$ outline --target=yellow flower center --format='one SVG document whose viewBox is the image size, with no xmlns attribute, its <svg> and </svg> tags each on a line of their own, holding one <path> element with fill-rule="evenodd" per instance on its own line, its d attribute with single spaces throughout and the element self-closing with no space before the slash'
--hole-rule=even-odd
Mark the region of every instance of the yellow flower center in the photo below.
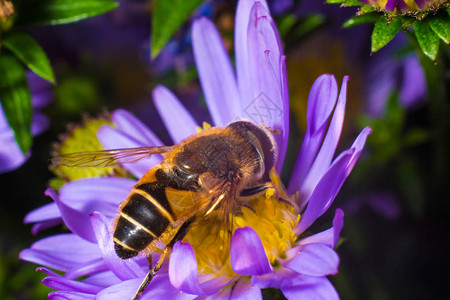
<svg viewBox="0 0 450 300">
<path fill-rule="evenodd" d="M 293 230 L 300 220 L 300 215 L 296 212 L 295 199 L 288 198 L 279 178 L 275 171 L 271 171 L 271 177 L 273 188 L 268 189 L 265 194 L 256 197 L 248 202 L 248 206 L 242 206 L 239 212 L 234 217 L 232 223 L 234 230 L 241 227 L 250 227 L 255 230 L 260 238 L 269 261 L 273 267 L 279 266 L 279 259 L 284 259 L 286 250 L 292 248 L 296 240 L 296 236 Z M 215 276 L 225 275 L 229 277 L 239 276 L 231 268 L 229 257 L 229 243 L 231 236 L 226 234 L 227 230 L 226 226 L 217 227 L 217 219 L 212 218 L 212 221 L 205 220 L 200 222 L 190 230 L 184 241 L 189 243 L 193 248 L 196 255 L 199 272 L 201 274 L 211 274 Z"/>
<path fill-rule="evenodd" d="M 64 136 L 59 144 L 55 145 L 53 155 L 57 155 L 80 152 L 105 150 L 97 138 L 97 132 L 101 126 L 106 125 L 114 126 L 112 122 L 111 122 L 109 117 L 102 116 L 97 118 L 84 118 L 82 123 L 76 126 L 72 129 Z M 115 175 L 123 177 L 127 177 L 128 176 L 126 171 L 120 167 L 116 167 L 96 168 L 92 167 L 84 168 L 76 168 L 59 165 L 51 169 L 58 177 L 64 181 L 71 181 L 85 178 L 107 176 Z M 56 183 L 55 179 L 52 183 Z"/>
</svg>

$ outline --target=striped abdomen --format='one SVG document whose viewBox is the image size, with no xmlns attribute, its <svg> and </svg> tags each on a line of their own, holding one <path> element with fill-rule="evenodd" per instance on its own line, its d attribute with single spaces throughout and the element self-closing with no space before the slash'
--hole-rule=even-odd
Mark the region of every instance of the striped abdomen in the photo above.
<svg viewBox="0 0 450 300">
<path fill-rule="evenodd" d="M 125 204 L 121 209 L 113 239 L 115 246 L 115 251 L 120 258 L 124 259 L 136 256 L 139 252 L 143 250 L 154 240 L 159 238 L 167 228 L 174 221 L 174 217 L 166 196 L 165 192 L 167 185 L 157 181 L 143 184 L 134 187 Z"/>
</svg>

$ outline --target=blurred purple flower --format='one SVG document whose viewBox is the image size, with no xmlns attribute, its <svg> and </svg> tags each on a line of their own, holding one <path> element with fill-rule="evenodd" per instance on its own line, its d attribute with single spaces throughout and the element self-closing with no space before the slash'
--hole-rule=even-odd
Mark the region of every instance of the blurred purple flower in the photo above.
<svg viewBox="0 0 450 300">
<path fill-rule="evenodd" d="M 407 109 L 413 108 L 420 105 L 425 101 L 426 93 L 426 82 L 424 73 L 417 56 L 413 53 L 399 59 L 395 59 L 391 57 L 392 52 L 384 55 L 381 54 L 373 60 L 368 75 L 366 110 L 371 116 L 381 116 L 385 110 L 386 103 L 391 93 L 397 90 L 399 93 L 400 104 Z"/>
<path fill-rule="evenodd" d="M 344 209 L 347 214 L 353 214 L 357 212 L 362 206 L 366 205 L 379 214 L 385 218 L 389 220 L 395 220 L 399 218 L 402 213 L 402 208 L 398 198 L 393 193 L 389 192 L 372 192 L 374 193 L 369 193 L 356 197 L 349 201 L 345 204 Z"/>
<path fill-rule="evenodd" d="M 233 234 L 230 250 L 230 263 L 232 271 L 217 277 L 199 272 L 198 263 L 192 245 L 178 241 L 173 248 L 169 263 L 164 265 L 142 295 L 142 299 L 152 299 L 159 296 L 174 299 L 189 299 L 210 297 L 232 299 L 244 298 L 261 299 L 261 288 L 278 288 L 288 298 L 338 299 L 337 292 L 325 276 L 337 273 L 339 258 L 334 249 L 343 225 L 343 212 L 337 209 L 332 228 L 310 236 L 304 235 L 305 230 L 328 209 L 358 159 L 371 129 L 365 128 L 349 149 L 344 151 L 333 160 L 343 124 L 348 77 L 344 78 L 340 94 L 334 76 L 326 74 L 318 78 L 311 89 L 307 113 L 308 126 L 289 187 L 290 198 L 298 199 L 298 209 L 295 213 L 276 216 L 266 210 L 268 226 L 272 226 L 273 230 L 265 230 L 262 224 L 237 228 Z M 63 186 L 57 194 L 49 189 L 46 193 L 55 201 L 29 213 L 25 219 L 25 223 L 34 223 L 33 232 L 63 222 L 72 233 L 56 235 L 40 240 L 20 253 L 20 258 L 64 272 L 63 277 L 45 268 L 40 269 L 50 276 L 43 280 L 44 284 L 57 290 L 49 294 L 50 299 L 130 299 L 137 290 L 149 267 L 144 254 L 128 260 L 122 260 L 115 254 L 110 231 L 120 202 L 124 200 L 136 181 L 127 177 L 92 178 L 70 182 Z M 194 22 L 192 31 L 195 60 L 209 111 L 215 126 L 224 126 L 238 119 L 245 119 L 280 130 L 280 134 L 276 136 L 279 152 L 276 168 L 279 173 L 283 165 L 288 138 L 289 109 L 285 60 L 277 30 L 271 18 L 265 1 L 240 0 L 236 15 L 235 42 L 237 79 L 217 30 L 209 20 L 202 18 Z M 111 115 L 115 128 L 104 126 L 97 133 L 105 149 L 163 145 L 154 133 L 127 111 L 117 110 Z M 155 104 L 174 144 L 196 132 L 198 125 L 176 97 L 165 87 L 159 86 L 152 91 Z M 156 157 L 123 166 L 138 179 L 152 167 L 162 161 L 162 157 Z M 269 244 L 266 238 L 273 233 L 286 247 L 280 251 L 279 244 Z M 281 206 L 283 201 L 272 201 L 271 206 Z M 281 183 L 273 182 L 282 189 Z"/>
<path fill-rule="evenodd" d="M 32 126 L 31 130 L 33 136 L 38 135 L 47 129 L 49 125 L 49 119 L 42 113 L 39 110 L 48 105 L 52 98 L 52 93 L 50 89 L 51 84 L 31 72 L 27 72 L 27 79 L 29 86 L 32 99 L 33 113 Z M 0 105 L 0 173 L 3 173 L 11 171 L 21 166 L 26 161 L 30 154 L 24 155 L 20 149 L 15 139 L 13 130 L 10 128 L 3 110 L 1 104 Z"/>
</svg>

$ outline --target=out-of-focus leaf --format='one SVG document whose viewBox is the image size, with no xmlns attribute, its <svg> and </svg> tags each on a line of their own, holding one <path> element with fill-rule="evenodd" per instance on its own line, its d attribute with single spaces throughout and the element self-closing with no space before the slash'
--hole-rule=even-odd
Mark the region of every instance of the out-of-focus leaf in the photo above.
<svg viewBox="0 0 450 300">
<path fill-rule="evenodd" d="M 414 22 L 414 29 L 417 40 L 424 54 L 429 58 L 434 61 L 438 53 L 439 47 L 439 38 L 430 27 L 427 22 Z"/>
<path fill-rule="evenodd" d="M 298 20 L 298 16 L 297 16 L 294 14 L 288 14 L 284 16 L 279 20 L 277 22 L 277 27 L 280 34 L 280 36 L 284 38 L 291 29 L 296 23 Z"/>
<path fill-rule="evenodd" d="M 420 177 L 417 165 L 415 161 L 410 158 L 404 157 L 399 165 L 397 169 L 397 177 L 399 180 L 399 187 L 406 201 L 406 204 L 411 213 L 417 217 L 419 217 L 423 214 L 425 203 L 425 188 L 423 182 L 423 178 Z"/>
<path fill-rule="evenodd" d="M 165 0 L 154 0 L 153 5 L 152 31 L 151 46 L 152 58 L 155 58 L 176 31 L 188 18 L 204 0 L 175 0 L 171 1 Z"/>
<path fill-rule="evenodd" d="M 326 0 L 326 3 L 331 4 L 338 4 L 343 3 L 346 1 L 344 0 Z"/>
<path fill-rule="evenodd" d="M 385 16 L 381 16 L 375 24 L 374 30 L 373 30 L 371 39 L 372 41 L 371 52 L 375 52 L 383 47 L 392 40 L 401 28 L 402 27 L 402 23 L 399 19 L 395 18 L 388 22 Z"/>
<path fill-rule="evenodd" d="M 51 25 L 64 24 L 74 22 L 105 13 L 115 8 L 119 5 L 118 2 L 111 0 L 39 0 L 29 4 L 23 5 L 21 8 L 18 20 L 18 25 Z"/>
<path fill-rule="evenodd" d="M 377 12 L 374 12 L 370 13 L 357 16 L 355 16 L 345 21 L 343 25 L 344 28 L 348 28 L 353 26 L 365 23 L 375 23 L 380 17 L 380 16 Z"/>
<path fill-rule="evenodd" d="M 404 138 L 404 142 L 405 146 L 415 146 L 423 143 L 427 141 L 430 137 L 430 136 L 429 132 L 428 132 L 422 128 L 415 128 L 410 130 L 405 134 Z"/>
<path fill-rule="evenodd" d="M 373 132 L 368 142 L 373 150 L 371 157 L 372 162 L 385 163 L 397 155 L 401 149 L 403 140 L 400 138 L 404 127 L 405 117 L 405 112 L 399 101 L 398 93 L 394 91 L 390 95 L 387 101 L 385 110 L 383 116 L 376 118 L 364 116 L 360 118 L 359 122 L 363 127 L 368 125 L 372 128 Z"/>
<path fill-rule="evenodd" d="M 280 34 L 285 42 L 287 48 L 291 44 L 297 43 L 301 38 L 317 29 L 325 23 L 325 17 L 320 14 L 312 14 L 300 17 L 293 14 L 290 14 L 278 20 L 277 24 Z"/>
<path fill-rule="evenodd" d="M 6 36 L 2 41 L 3 45 L 13 52 L 17 57 L 21 60 L 34 72 L 41 77 L 53 83 L 55 82 L 54 75 L 48 58 L 44 51 L 41 47 L 32 37 L 25 33 L 17 32 Z"/>
<path fill-rule="evenodd" d="M 449 14 L 445 12 L 442 12 L 438 14 L 430 17 L 428 21 L 428 23 L 431 28 L 445 43 L 450 44 L 450 18 Z"/>
<path fill-rule="evenodd" d="M 315 14 L 307 16 L 295 27 L 294 26 L 291 37 L 294 39 L 297 39 L 311 32 L 319 27 L 325 23 L 325 19 L 323 15 L 319 14 Z"/>
<path fill-rule="evenodd" d="M 0 72 L 1 76 L 0 85 L 0 100 L 5 114 L 9 124 L 13 130 L 17 141 L 24 154 L 30 149 L 32 143 L 31 126 L 32 113 L 31 96 L 27 85 L 25 73 L 23 66 L 19 60 L 14 56 L 2 53 L 0 57 Z"/>
<path fill-rule="evenodd" d="M 96 88 L 96 85 L 93 79 L 86 76 L 76 75 L 66 75 L 63 80 L 61 80 L 55 88 L 55 94 L 56 96 L 54 105 L 58 111 L 58 113 L 64 116 L 69 116 L 78 115 L 82 112 L 94 111 L 100 107 L 99 101 L 100 97 Z"/>
</svg>

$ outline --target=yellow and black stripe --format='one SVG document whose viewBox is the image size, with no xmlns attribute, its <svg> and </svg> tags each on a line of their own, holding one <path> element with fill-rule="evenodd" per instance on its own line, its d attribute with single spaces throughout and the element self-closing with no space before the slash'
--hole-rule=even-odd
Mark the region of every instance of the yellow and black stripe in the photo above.
<svg viewBox="0 0 450 300">
<path fill-rule="evenodd" d="M 135 187 L 128 198 L 120 213 L 113 239 L 115 244 L 115 250 L 119 257 L 123 259 L 129 258 L 135 256 L 144 249 L 155 239 L 160 237 L 170 224 L 174 222 L 174 217 L 166 196 L 165 192 L 167 185 L 157 181 L 150 183 L 142 184 Z"/>
</svg>

